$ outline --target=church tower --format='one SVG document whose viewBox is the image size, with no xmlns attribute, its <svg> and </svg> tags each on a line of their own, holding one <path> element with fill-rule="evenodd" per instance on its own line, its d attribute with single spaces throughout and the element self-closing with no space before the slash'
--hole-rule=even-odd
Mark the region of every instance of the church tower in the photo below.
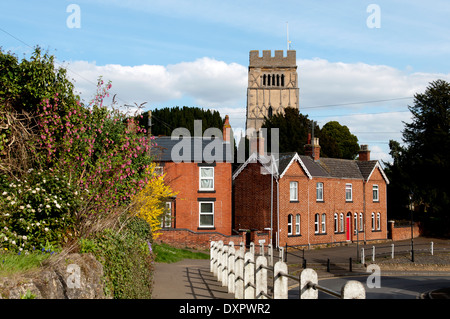
<svg viewBox="0 0 450 319">
<path fill-rule="evenodd" d="M 299 94 L 296 55 L 296 50 L 288 50 L 286 58 L 283 54 L 283 50 L 276 50 L 273 57 L 270 50 L 264 50 L 261 58 L 258 50 L 251 50 L 249 57 L 248 82 L 247 94 L 246 127 L 248 134 L 252 128 L 257 131 L 261 128 L 265 117 L 270 117 L 278 113 L 283 113 L 285 108 L 290 107 L 299 109 Z"/>
</svg>

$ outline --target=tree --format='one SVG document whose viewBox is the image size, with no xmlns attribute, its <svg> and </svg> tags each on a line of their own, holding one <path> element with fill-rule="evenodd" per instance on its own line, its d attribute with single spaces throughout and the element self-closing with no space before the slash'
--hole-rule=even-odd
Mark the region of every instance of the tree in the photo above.
<svg viewBox="0 0 450 319">
<path fill-rule="evenodd" d="M 279 150 L 281 153 L 286 152 L 296 152 L 301 155 L 305 155 L 305 145 L 308 139 L 308 134 L 312 132 L 312 127 L 314 124 L 314 136 L 319 138 L 319 143 L 321 147 L 320 157 L 330 157 L 337 158 L 354 159 L 359 151 L 359 147 L 356 136 L 351 134 L 347 126 L 340 125 L 337 121 L 332 121 L 325 124 L 323 128 L 320 128 L 315 121 L 308 119 L 308 116 L 300 113 L 298 109 L 290 108 L 286 108 L 284 114 L 277 114 L 265 120 L 261 128 L 267 128 L 267 134 L 268 138 L 267 145 L 270 152 L 270 144 L 271 133 L 270 128 L 279 128 Z"/>
<path fill-rule="evenodd" d="M 357 137 L 351 133 L 347 126 L 343 125 L 336 121 L 330 121 L 323 126 L 320 133 L 321 137 L 320 143 L 329 157 L 341 158 L 346 159 L 355 159 L 357 154 L 359 150 L 359 146 Z M 326 137 L 330 140 L 325 140 Z"/>
<path fill-rule="evenodd" d="M 399 148 L 397 143 L 391 143 L 391 152 L 395 161 L 390 169 L 397 170 L 400 177 L 404 179 L 402 183 L 409 186 L 409 192 L 413 197 L 414 204 L 419 210 L 419 216 L 425 224 L 437 226 L 441 229 L 433 228 L 434 231 L 450 234 L 449 226 L 450 218 L 448 211 L 450 204 L 450 186 L 445 177 L 450 175 L 450 91 L 450 84 L 442 80 L 437 80 L 430 83 L 425 92 L 414 96 L 414 105 L 408 107 L 413 116 L 411 123 L 405 123 L 403 134 L 404 148 Z"/>
<path fill-rule="evenodd" d="M 208 128 L 217 128 L 222 130 L 224 122 L 218 111 L 205 110 L 197 107 L 189 107 L 185 106 L 181 108 L 177 106 L 176 107 L 168 108 L 156 109 L 152 111 L 152 122 L 151 131 L 152 135 L 157 136 L 159 135 L 170 136 L 173 130 L 180 127 L 187 128 L 192 136 L 194 136 L 194 120 L 202 120 L 202 134 Z M 139 124 L 147 129 L 148 129 L 148 112 L 144 112 L 139 120 Z"/>
<path fill-rule="evenodd" d="M 308 131 L 310 132 L 312 121 L 308 119 L 308 116 L 299 113 L 298 109 L 288 107 L 285 110 L 284 114 L 278 113 L 269 118 L 266 118 L 261 128 L 267 128 L 267 144 L 268 150 L 270 152 L 271 128 L 279 128 L 279 153 L 290 152 L 296 152 L 301 155 L 305 154 L 304 146 L 307 142 Z"/>
</svg>

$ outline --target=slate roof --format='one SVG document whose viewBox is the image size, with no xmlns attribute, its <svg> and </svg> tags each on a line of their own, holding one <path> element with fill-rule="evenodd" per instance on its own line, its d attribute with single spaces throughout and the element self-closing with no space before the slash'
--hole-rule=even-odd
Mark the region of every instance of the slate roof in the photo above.
<svg viewBox="0 0 450 319">
<path fill-rule="evenodd" d="M 199 137 L 185 137 L 182 139 L 173 139 L 169 136 L 163 136 L 161 137 L 156 137 L 154 141 L 157 144 L 151 148 L 151 155 L 153 155 L 157 161 L 165 162 L 170 161 L 179 162 L 183 161 L 184 162 L 232 162 L 233 156 L 231 144 L 227 143 L 224 143 L 222 139 L 218 139 Z"/>
<path fill-rule="evenodd" d="M 278 171 L 281 177 L 284 171 L 288 168 L 289 165 L 296 156 L 300 159 L 306 169 L 309 176 L 313 178 L 318 177 L 353 179 L 368 180 L 375 167 L 379 167 L 383 176 L 388 184 L 389 183 L 380 165 L 377 160 L 367 161 L 350 160 L 330 158 L 320 158 L 317 162 L 310 156 L 302 155 L 298 155 L 294 152 L 289 153 L 280 153 L 278 160 L 279 165 L 278 167 Z M 243 163 L 233 174 L 235 178 L 245 167 L 247 163 Z"/>
</svg>

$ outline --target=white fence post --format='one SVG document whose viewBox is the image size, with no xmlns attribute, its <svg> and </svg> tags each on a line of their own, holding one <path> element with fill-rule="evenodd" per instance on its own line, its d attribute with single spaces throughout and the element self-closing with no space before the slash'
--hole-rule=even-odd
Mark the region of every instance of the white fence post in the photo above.
<svg viewBox="0 0 450 319">
<path fill-rule="evenodd" d="M 394 259 L 394 244 L 391 244 L 392 250 L 391 254 L 391 258 Z"/>
<path fill-rule="evenodd" d="M 284 262 L 284 247 L 279 247 L 280 251 L 279 252 L 280 261 Z"/>
<path fill-rule="evenodd" d="M 272 244 L 268 244 L 268 252 L 269 260 L 268 262 L 270 266 L 273 266 L 273 246 Z"/>
<path fill-rule="evenodd" d="M 220 240 L 218 244 L 217 257 L 217 272 L 215 275 L 217 276 L 217 280 L 220 281 L 221 281 L 223 265 L 222 262 L 222 255 L 223 241 Z"/>
<path fill-rule="evenodd" d="M 255 287 L 256 285 L 255 295 L 256 299 L 267 299 L 267 298 L 264 294 L 268 294 L 268 287 L 267 289 L 268 284 L 267 275 L 267 269 L 260 266 L 268 267 L 267 266 L 267 258 L 263 256 L 259 256 L 256 260 L 255 269 L 255 282 L 256 280 Z"/>
<path fill-rule="evenodd" d="M 254 260 L 254 254 L 251 250 L 250 252 L 247 252 L 244 256 L 244 299 L 254 299 L 255 297 L 255 278 L 254 271 L 255 267 Z"/>
<path fill-rule="evenodd" d="M 225 245 L 224 245 L 222 249 L 222 262 L 223 266 L 222 271 L 222 276 L 221 280 L 222 282 L 222 286 L 227 286 L 228 282 L 228 252 L 229 246 Z"/>
<path fill-rule="evenodd" d="M 364 299 L 366 298 L 365 293 L 365 289 L 362 283 L 358 281 L 354 280 L 350 280 L 344 284 L 341 289 L 341 298 L 344 299 Z"/>
<path fill-rule="evenodd" d="M 235 297 L 237 299 L 243 299 L 244 297 L 244 253 L 242 249 L 240 249 L 236 251 L 235 256 Z"/>
<path fill-rule="evenodd" d="M 250 245 L 250 249 L 249 249 L 252 254 L 255 254 L 255 246 L 254 242 L 251 242 Z"/>
<path fill-rule="evenodd" d="M 274 299 L 287 299 L 288 297 L 288 279 L 286 276 L 282 276 L 281 273 L 287 274 L 288 272 L 288 268 L 286 263 L 282 261 L 278 261 L 274 266 Z"/>
<path fill-rule="evenodd" d="M 435 254 L 434 253 L 434 244 L 435 243 L 431 242 L 431 255 Z"/>
<path fill-rule="evenodd" d="M 215 241 L 211 241 L 210 246 L 210 272 L 214 273 L 215 256 L 214 255 L 216 242 Z"/>
<path fill-rule="evenodd" d="M 236 251 L 234 247 L 234 243 L 230 241 L 230 245 L 228 253 L 228 264 L 227 262 L 228 270 L 228 292 L 234 294 L 235 290 L 235 255 Z"/>
<path fill-rule="evenodd" d="M 318 277 L 317 273 L 313 269 L 307 268 L 301 272 L 300 277 L 300 282 L 299 291 L 300 299 L 318 299 L 318 292 L 317 290 L 312 288 L 308 288 L 308 283 L 317 284 L 318 284 Z"/>
<path fill-rule="evenodd" d="M 375 246 L 373 246 L 372 253 L 372 260 L 374 263 L 375 259 Z"/>
<path fill-rule="evenodd" d="M 365 262 L 365 255 L 364 253 L 365 251 L 363 247 L 361 250 L 361 262 L 364 266 Z"/>
</svg>

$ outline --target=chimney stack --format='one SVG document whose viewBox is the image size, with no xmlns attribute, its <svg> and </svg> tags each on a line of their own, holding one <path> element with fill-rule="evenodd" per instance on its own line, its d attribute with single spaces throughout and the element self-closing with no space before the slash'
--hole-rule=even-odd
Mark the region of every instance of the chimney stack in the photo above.
<svg viewBox="0 0 450 319">
<path fill-rule="evenodd" d="M 249 140 L 250 152 L 250 154 L 252 154 L 256 152 L 258 155 L 263 156 L 265 155 L 265 147 L 264 149 L 265 140 L 261 132 L 257 132 L 257 133 L 252 135 Z"/>
<path fill-rule="evenodd" d="M 370 161 L 370 150 L 368 149 L 368 145 L 360 145 L 359 158 L 360 161 Z"/>
<path fill-rule="evenodd" d="M 316 161 L 320 159 L 320 151 L 319 138 L 314 138 L 312 142 L 311 139 L 311 135 L 312 134 L 308 133 L 308 142 L 305 146 L 305 155 L 313 157 L 314 160 Z"/>
<path fill-rule="evenodd" d="M 223 127 L 223 142 L 226 143 L 230 143 L 231 127 L 231 126 L 229 123 L 229 117 L 227 114 L 225 117 L 225 121 Z"/>
</svg>

